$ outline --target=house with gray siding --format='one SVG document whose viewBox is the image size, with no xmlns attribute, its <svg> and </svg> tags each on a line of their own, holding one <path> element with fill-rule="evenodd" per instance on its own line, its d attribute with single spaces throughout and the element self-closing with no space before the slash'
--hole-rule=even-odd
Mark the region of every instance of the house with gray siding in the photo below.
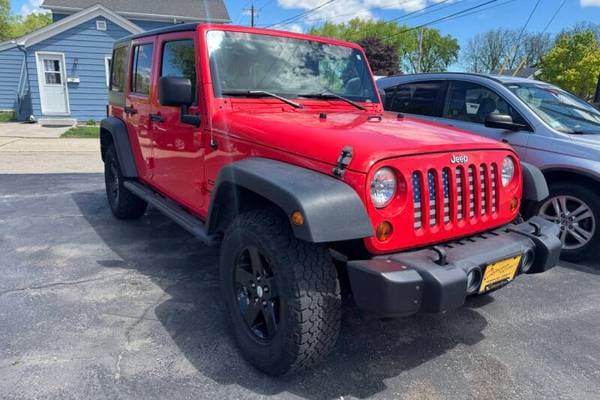
<svg viewBox="0 0 600 400">
<path fill-rule="evenodd" d="M 229 23 L 230 18 L 222 0 L 178 0 L 156 1 L 110 0 L 45 0 L 42 7 L 51 11 L 53 23 L 45 27 L 19 38 L 0 44 L 0 111 L 14 110 L 18 120 L 35 120 L 44 123 L 72 123 L 103 119 L 106 111 L 108 78 L 110 70 L 113 43 L 122 37 L 173 24 L 196 22 Z"/>
</svg>

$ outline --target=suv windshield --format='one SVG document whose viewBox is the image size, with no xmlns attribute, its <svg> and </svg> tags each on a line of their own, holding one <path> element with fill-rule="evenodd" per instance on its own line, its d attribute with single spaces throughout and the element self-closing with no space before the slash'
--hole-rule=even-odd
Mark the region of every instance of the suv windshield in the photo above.
<svg viewBox="0 0 600 400">
<path fill-rule="evenodd" d="M 229 31 L 208 31 L 207 41 L 212 77 L 216 96 L 255 91 L 264 91 L 291 98 L 306 96 L 313 98 L 334 99 L 334 96 L 318 95 L 325 93 L 341 96 L 352 101 L 377 103 L 378 100 L 367 64 L 361 52 L 353 48 L 300 39 Z"/>
<path fill-rule="evenodd" d="M 600 134 L 600 112 L 595 108 L 581 99 L 557 87 L 545 84 L 518 84 L 510 83 L 505 86 L 519 97 L 523 101 L 542 119 L 551 127 L 559 131 L 566 133 L 589 134 Z"/>
</svg>

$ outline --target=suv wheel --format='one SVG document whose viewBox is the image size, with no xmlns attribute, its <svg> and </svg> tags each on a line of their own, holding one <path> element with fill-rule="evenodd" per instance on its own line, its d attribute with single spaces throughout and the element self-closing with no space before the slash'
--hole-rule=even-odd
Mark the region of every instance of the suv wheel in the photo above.
<svg viewBox="0 0 600 400">
<path fill-rule="evenodd" d="M 118 219 L 135 219 L 141 217 L 145 212 L 147 207 L 147 203 L 129 191 L 124 185 L 125 180 L 122 174 L 114 146 L 110 146 L 106 151 L 105 160 L 105 182 L 107 197 L 112 212 Z"/>
<path fill-rule="evenodd" d="M 600 197 L 589 189 L 571 184 L 561 182 L 550 185 L 550 197 L 537 205 L 534 213 L 561 226 L 560 238 L 563 244 L 563 249 L 561 255 L 564 259 L 576 261 L 591 257 L 599 253 L 600 225 Z"/>
<path fill-rule="evenodd" d="M 220 276 L 222 289 L 236 341 L 245 358 L 258 369 L 270 375 L 281 375 L 310 367 L 322 361 L 335 345 L 340 325 L 341 303 L 340 288 L 335 267 L 326 246 L 301 241 L 295 238 L 287 221 L 275 211 L 257 210 L 238 215 L 225 234 L 221 250 Z"/>
</svg>

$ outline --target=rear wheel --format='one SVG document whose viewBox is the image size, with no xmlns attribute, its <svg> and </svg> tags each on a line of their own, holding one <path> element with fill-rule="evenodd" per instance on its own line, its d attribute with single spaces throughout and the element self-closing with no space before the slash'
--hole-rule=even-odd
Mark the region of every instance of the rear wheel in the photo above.
<svg viewBox="0 0 600 400">
<path fill-rule="evenodd" d="M 568 260 L 577 261 L 595 256 L 600 254 L 600 235 L 599 231 L 600 217 L 600 197 L 588 188 L 563 182 L 550 184 L 550 197 L 534 206 L 534 213 L 560 226 L 560 238 L 563 244 L 561 256 Z"/>
<path fill-rule="evenodd" d="M 107 198 L 112 212 L 118 219 L 135 219 L 141 217 L 145 212 L 147 207 L 147 203 L 129 191 L 124 185 L 125 180 L 121 172 L 121 170 L 114 146 L 111 145 L 106 151 L 105 160 L 105 182 Z"/>
<path fill-rule="evenodd" d="M 239 215 L 226 232 L 221 250 L 221 284 L 236 341 L 245 358 L 257 368 L 270 375 L 281 375 L 310 367 L 322 361 L 335 345 L 340 325 L 341 303 L 340 289 L 334 264 L 326 247 L 298 240 L 292 234 L 288 221 L 273 211 L 250 211 Z"/>
</svg>

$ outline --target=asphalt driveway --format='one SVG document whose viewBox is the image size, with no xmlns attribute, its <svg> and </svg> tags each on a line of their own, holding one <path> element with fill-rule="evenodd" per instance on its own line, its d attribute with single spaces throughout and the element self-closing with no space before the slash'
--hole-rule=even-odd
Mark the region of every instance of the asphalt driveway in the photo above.
<svg viewBox="0 0 600 400">
<path fill-rule="evenodd" d="M 470 301 L 467 307 L 442 315 L 424 315 L 398 320 L 383 321 L 363 315 L 349 303 L 344 307 L 341 339 L 326 365 L 299 376 L 275 380 L 258 373 L 241 359 L 229 335 L 218 288 L 218 250 L 208 249 L 153 209 L 140 221 L 124 222 L 113 219 L 106 204 L 101 173 L 60 174 L 0 174 L 0 399 L 151 399 L 296 398 L 319 399 L 353 398 L 412 399 L 600 399 L 600 266 L 561 266 L 539 276 L 526 276 L 494 294 Z"/>
</svg>

